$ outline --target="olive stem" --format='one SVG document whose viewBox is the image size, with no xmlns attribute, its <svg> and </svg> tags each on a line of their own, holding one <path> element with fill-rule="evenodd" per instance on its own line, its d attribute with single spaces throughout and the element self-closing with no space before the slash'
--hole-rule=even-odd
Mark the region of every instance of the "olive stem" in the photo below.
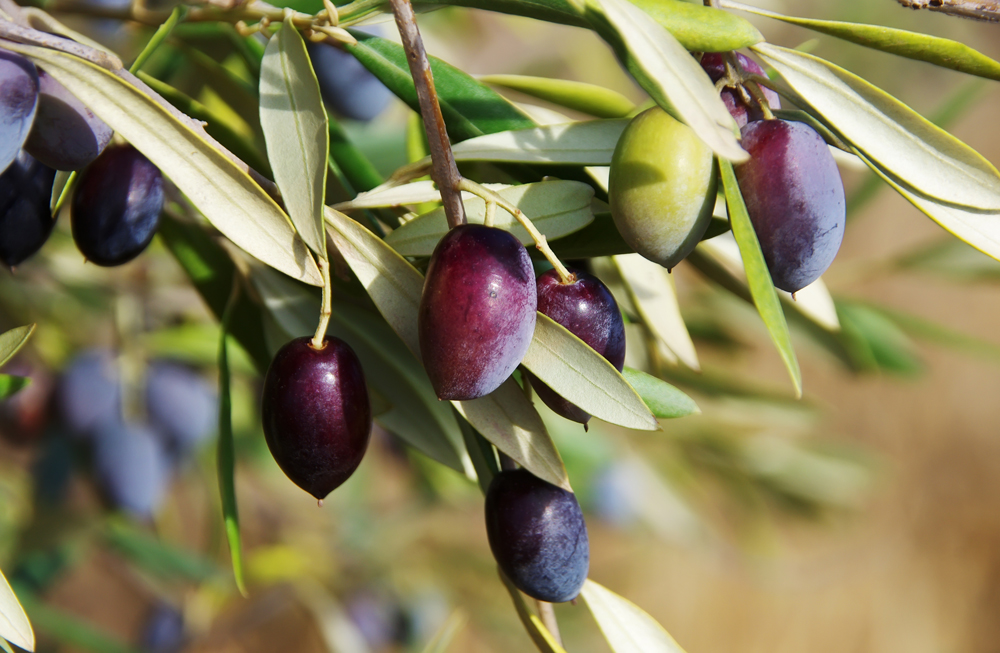
<svg viewBox="0 0 1000 653">
<path fill-rule="evenodd" d="M 555 613 L 553 604 L 548 602 L 535 599 L 540 619 L 545 627 L 559 646 L 563 646 L 559 628 Z"/>
<path fill-rule="evenodd" d="M 487 200 L 486 205 L 484 220 L 484 225 L 489 227 L 493 227 L 493 224 L 497 206 L 496 202 Z"/>
<path fill-rule="evenodd" d="M 513 459 L 503 452 L 498 449 L 496 449 L 500 465 L 501 471 L 513 471 L 517 469 L 517 463 Z"/>
<path fill-rule="evenodd" d="M 497 193 L 473 181 L 463 178 L 460 183 L 459 188 L 483 199 L 487 204 L 487 212 L 488 214 L 490 202 L 502 208 L 514 216 L 530 235 L 536 247 L 557 272 L 563 285 L 576 282 L 576 277 L 565 268 L 548 245 L 546 237 L 540 233 L 528 217 L 516 206 Z"/>
<path fill-rule="evenodd" d="M 446 216 L 450 228 L 466 224 L 466 218 L 459 188 L 462 178 L 457 169 L 437 95 L 429 62 L 416 22 L 410 0 L 390 0 L 415 86 L 432 162 L 431 175 L 441 193 Z"/>
<path fill-rule="evenodd" d="M 320 257 L 318 261 L 319 269 L 323 280 L 322 295 L 322 299 L 319 323 L 315 334 L 311 342 L 312 347 L 317 350 L 322 350 L 325 346 L 325 338 L 332 312 L 331 306 L 332 302 L 332 294 L 330 272 L 330 264 L 327 258 Z"/>
</svg>

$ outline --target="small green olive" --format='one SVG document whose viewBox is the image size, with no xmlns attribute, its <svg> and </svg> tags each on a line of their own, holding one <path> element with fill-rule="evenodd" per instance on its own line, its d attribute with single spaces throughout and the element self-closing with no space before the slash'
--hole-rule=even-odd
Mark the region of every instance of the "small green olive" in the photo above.
<svg viewBox="0 0 1000 653">
<path fill-rule="evenodd" d="M 646 258 L 670 269 L 687 256 L 702 238 L 710 222 L 716 198 L 717 168 L 711 149 L 698 138 L 690 128 L 674 119 L 657 106 L 637 115 L 628 125 L 618 142 L 612 158 L 609 187 L 611 212 L 616 225 L 624 240 L 637 252 Z"/>
</svg>

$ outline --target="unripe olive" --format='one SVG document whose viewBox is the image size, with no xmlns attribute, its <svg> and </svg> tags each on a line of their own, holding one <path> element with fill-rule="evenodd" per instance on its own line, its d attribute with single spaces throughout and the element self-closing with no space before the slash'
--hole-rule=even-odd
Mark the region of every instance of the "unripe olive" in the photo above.
<svg viewBox="0 0 1000 653">
<path fill-rule="evenodd" d="M 688 255 L 702 238 L 710 222 L 716 198 L 717 172 L 713 152 L 690 128 L 674 119 L 657 106 L 638 115 L 629 123 L 618 142 L 612 158 L 609 186 L 610 204 L 613 219 L 624 240 L 640 255 L 665 267 L 669 270 Z"/>
</svg>

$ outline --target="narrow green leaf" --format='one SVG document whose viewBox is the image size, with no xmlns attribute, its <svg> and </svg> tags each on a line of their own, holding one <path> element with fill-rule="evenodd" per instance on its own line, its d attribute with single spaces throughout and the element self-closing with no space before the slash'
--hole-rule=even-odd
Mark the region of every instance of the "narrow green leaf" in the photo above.
<svg viewBox="0 0 1000 653">
<path fill-rule="evenodd" d="M 642 398 L 645 403 L 657 418 L 676 418 L 701 413 L 700 407 L 690 397 L 670 384 L 656 377 L 636 369 L 625 367 L 622 374 L 629 383 Z"/>
<path fill-rule="evenodd" d="M 452 148 L 457 161 L 480 161 L 609 166 L 616 145 L 629 120 L 625 119 L 613 119 L 576 122 L 493 133 L 473 138 L 457 144 Z"/>
<path fill-rule="evenodd" d="M 469 476 L 474 476 L 459 426 L 450 405 L 438 400 L 420 363 L 380 316 L 344 303 L 335 303 L 327 333 L 349 343 L 362 363 L 368 383 L 391 404 L 391 410 L 376 417 L 381 424 L 433 459 Z M 266 307 L 284 332 L 284 341 L 315 331 L 315 321 L 320 309 L 320 298 L 308 287 L 265 269 L 252 269 L 251 278 Z"/>
<path fill-rule="evenodd" d="M 726 3 L 738 9 L 803 27 L 839 38 L 870 48 L 989 79 L 1000 80 L 1000 63 L 964 44 L 949 39 L 878 25 L 872 25 L 848 22 L 810 19 L 782 15 L 768 10 L 735 3 Z"/>
<path fill-rule="evenodd" d="M 543 182 L 505 187 L 499 190 L 498 194 L 518 207 L 532 222 L 538 230 L 550 240 L 555 240 L 583 228 L 594 220 L 591 205 L 594 193 L 592 187 L 577 181 L 554 180 Z M 407 223 L 387 236 L 385 241 L 404 256 L 430 256 L 439 241 L 449 229 L 443 208 L 438 208 Z M 533 245 L 533 240 L 512 214 L 497 206 L 492 226 L 511 232 L 524 245 Z M 487 203 L 482 198 L 474 197 L 464 201 L 467 219 L 470 224 L 484 224 Z"/>
<path fill-rule="evenodd" d="M 257 149 L 255 145 L 232 127 L 227 119 L 203 104 L 191 98 L 172 86 L 155 78 L 143 71 L 139 71 L 136 76 L 154 91 L 188 116 L 204 123 L 205 131 L 245 163 L 262 174 L 271 175 L 270 165 L 266 159 Z"/>
<path fill-rule="evenodd" d="M 533 127 L 534 123 L 518 108 L 487 86 L 460 70 L 434 57 L 430 57 L 430 65 L 443 116 L 452 140 L 460 141 L 489 133 Z M 348 50 L 392 91 L 415 111 L 420 110 L 405 53 L 401 45 L 363 32 L 351 31 L 358 41 L 356 46 L 347 46 Z"/>
<path fill-rule="evenodd" d="M 35 324 L 31 324 L 24 326 L 15 328 L 0 334 L 0 367 L 7 363 L 23 346 L 31 336 L 36 326 Z"/>
<path fill-rule="evenodd" d="M 168 209 L 162 214 L 158 231 L 159 237 L 178 262 L 217 320 L 221 320 L 229 299 L 236 269 L 226 250 L 216 242 L 199 226 L 178 221 Z M 266 345 L 259 307 L 242 292 L 234 309 L 230 333 L 252 360 L 259 374 L 263 375 L 269 366 L 271 357 Z"/>
<path fill-rule="evenodd" d="M 31 378 L 4 374 L 0 374 L 0 400 L 7 399 L 26 387 L 31 384 Z"/>
<path fill-rule="evenodd" d="M 55 50 L 11 43 L 4 45 L 39 63 L 98 116 L 160 168 L 206 218 L 239 247 L 268 264 L 295 278 L 317 285 L 322 283 L 318 269 L 285 213 L 240 167 L 201 137 L 190 125 L 162 106 L 134 84 L 139 80 L 125 81 L 127 73 L 113 74 L 80 58 Z"/>
<path fill-rule="evenodd" d="M 47 636 L 71 647 L 75 650 L 86 651 L 90 653 L 139 653 L 138 650 L 120 642 L 88 622 L 61 610 L 51 607 L 39 598 L 19 589 L 26 610 L 40 632 L 44 632 Z"/>
<path fill-rule="evenodd" d="M 538 313 L 534 335 L 522 364 L 558 394 L 593 416 L 613 424 L 641 430 L 658 430 L 659 426 L 655 418 L 636 391 L 610 362 L 561 325 L 542 313 Z"/>
<path fill-rule="evenodd" d="M 801 374 L 783 311 L 761 251 L 760 246 L 735 177 L 732 165 L 728 161 L 720 160 L 720 170 L 733 232 L 739 247 L 753 300 L 784 363 L 790 374 L 797 396 L 801 396 L 802 390 Z"/>
<path fill-rule="evenodd" d="M 647 613 L 626 599 L 589 579 L 585 582 L 581 595 L 614 653 L 684 653 L 684 651 L 668 632 Z"/>
<path fill-rule="evenodd" d="M 625 242 L 617 228 L 610 213 L 597 213 L 593 222 L 583 229 L 551 243 L 551 247 L 556 255 L 561 259 L 588 258 L 621 254 L 634 253 L 633 249 Z"/>
<path fill-rule="evenodd" d="M 260 122 L 264 132 L 269 160 L 291 220 L 307 245 L 320 257 L 326 258 L 326 245 L 323 217 L 329 145 L 328 123 L 317 79 L 302 38 L 289 15 L 268 43 L 261 66 L 260 87 Z"/>
<path fill-rule="evenodd" d="M 1000 174 L 985 158 L 890 95 L 840 67 L 814 56 L 762 42 L 753 49 L 777 70 L 793 89 L 844 139 L 893 176 L 927 196 L 949 204 L 993 211 L 1000 210 Z"/>
<path fill-rule="evenodd" d="M 529 636 L 541 653 L 566 653 L 545 626 L 539 617 L 530 610 L 523 594 L 513 584 L 498 567 L 498 573 L 514 604 L 517 614 Z"/>
<path fill-rule="evenodd" d="M 423 285 L 422 275 L 387 244 L 346 216 L 327 207 L 326 217 L 335 245 L 389 324 L 415 356 L 419 358 L 419 340 L 417 326 L 418 307 Z M 499 389 L 487 396 L 470 401 L 452 403 L 474 428 L 501 450 L 538 477 L 570 490 L 562 461 L 537 412 L 513 379 L 508 379 Z"/>
<path fill-rule="evenodd" d="M 637 5 L 656 19 L 689 51 L 718 52 L 743 48 L 763 40 L 760 32 L 747 21 L 733 14 L 682 0 L 633 0 L 633 4 Z M 538 19 L 544 21 L 586 27 L 586 23 L 572 2 L 565 0 L 416 0 L 415 6 L 434 6 L 447 5 L 471 7 Z"/>
<path fill-rule="evenodd" d="M 865 355 L 869 355 L 878 369 L 906 376 L 912 376 L 922 371 L 924 367 L 917 356 L 914 344 L 893 320 L 879 310 L 859 303 L 839 301 L 837 307 L 843 335 L 849 346 L 861 347 Z"/>
<path fill-rule="evenodd" d="M 900 180 L 864 155 L 860 150 L 856 150 L 856 154 L 865 161 L 874 172 L 918 209 L 956 237 L 995 259 L 1000 260 L 1000 211 L 985 211 L 943 203 L 935 199 L 927 197 L 911 186 Z"/>
<path fill-rule="evenodd" d="M 680 311 L 672 275 L 661 266 L 637 254 L 613 256 L 613 261 L 621 275 L 633 304 L 647 327 L 657 338 L 673 362 L 679 361 L 693 370 L 700 369 L 697 353 Z"/>
<path fill-rule="evenodd" d="M 682 0 L 629 0 L 634 4 L 648 14 L 658 22 L 680 42 L 686 50 L 693 52 L 719 52 L 744 48 L 764 40 L 760 31 L 745 19 L 730 12 L 707 6 L 702 3 L 693 3 Z"/>
<path fill-rule="evenodd" d="M 224 525 L 230 553 L 233 573 L 236 585 L 242 596 L 248 596 L 244 580 L 240 528 L 235 483 L 235 456 L 232 423 L 231 385 L 227 340 L 234 309 L 236 305 L 239 291 L 238 281 L 234 280 L 234 287 L 221 319 L 218 357 L 219 379 L 219 435 L 217 445 L 217 470 Z"/>
<path fill-rule="evenodd" d="M 422 653 L 446 653 L 454 638 L 464 627 L 468 621 L 468 617 L 462 609 L 456 608 L 435 633 L 422 651 Z"/>
<path fill-rule="evenodd" d="M 181 578 L 196 582 L 202 582 L 218 576 L 219 570 L 213 562 L 194 553 L 177 548 L 136 529 L 125 521 L 111 520 L 104 534 L 108 543 L 124 556 L 143 569 L 163 579 L 175 580 Z"/>
<path fill-rule="evenodd" d="M 634 110 L 635 104 L 625 96 L 612 90 L 592 84 L 568 80 L 518 75 L 497 75 L 479 76 L 479 81 L 492 85 L 509 89 L 599 118 L 624 118 Z"/>
<path fill-rule="evenodd" d="M 28 651 L 34 651 L 35 643 L 35 636 L 27 616 L 20 602 L 7 581 L 2 572 L 0 572 L 0 637 Z"/>
<path fill-rule="evenodd" d="M 1000 347 L 996 344 L 947 327 L 906 312 L 878 307 L 879 311 L 898 326 L 904 333 L 913 338 L 920 339 L 938 345 L 948 347 L 971 356 L 978 360 L 986 358 L 991 359 L 995 362 L 1000 362 Z"/>
<path fill-rule="evenodd" d="M 641 10 L 626 0 L 587 0 L 587 14 L 596 31 L 612 46 L 618 57 L 633 76 L 662 108 L 687 125 L 719 156 L 737 162 L 745 161 L 749 156 L 740 146 L 735 135 L 736 125 L 712 83 L 700 65 L 680 43 L 662 26 Z"/>
<path fill-rule="evenodd" d="M 50 202 L 50 211 L 53 216 L 57 216 L 64 202 L 68 199 L 69 191 L 77 175 L 76 171 L 57 171 L 53 183 L 53 187 Z"/>
<path fill-rule="evenodd" d="M 129 71 L 134 74 L 142 68 L 145 63 L 155 52 L 164 41 L 168 38 L 175 27 L 181 19 L 182 14 L 186 12 L 186 8 L 182 6 L 176 6 L 166 20 L 158 28 L 131 65 Z"/>
</svg>

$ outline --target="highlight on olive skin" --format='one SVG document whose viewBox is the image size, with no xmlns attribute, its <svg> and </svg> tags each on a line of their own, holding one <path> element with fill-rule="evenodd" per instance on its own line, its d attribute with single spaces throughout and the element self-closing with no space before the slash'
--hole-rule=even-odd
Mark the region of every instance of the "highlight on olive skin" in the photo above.
<svg viewBox="0 0 1000 653">
<path fill-rule="evenodd" d="M 704 235 L 711 221 L 716 196 L 717 168 L 712 150 L 687 126 L 679 122 L 658 107 L 654 107 L 633 118 L 618 141 L 612 157 L 609 185 L 609 203 L 615 224 L 626 243 L 642 256 L 671 270 L 691 252 Z"/>
<path fill-rule="evenodd" d="M 512 373 L 526 353 L 534 331 L 537 304 L 535 279 L 530 259 L 523 245 L 511 234 L 498 228 L 469 224 L 451 229 L 438 244 L 430 260 L 419 305 L 418 326 L 421 356 L 432 385 L 439 399 L 465 400 L 478 398 L 496 390 Z"/>
<path fill-rule="evenodd" d="M 320 501 L 354 474 L 366 451 L 372 428 L 372 414 L 368 392 L 360 361 L 348 344 L 339 339 L 327 336 L 322 349 L 315 349 L 309 337 L 297 338 L 285 344 L 275 355 L 266 373 L 261 403 L 264 435 L 272 456 L 290 480 Z"/>
<path fill-rule="evenodd" d="M 536 599 L 553 603 L 574 600 L 581 590 L 589 572 L 589 539 L 581 509 L 574 494 L 538 478 L 524 469 L 501 472 L 494 477 L 487 491 L 485 507 L 486 527 L 490 547 L 499 567 L 518 589 Z"/>
<path fill-rule="evenodd" d="M 37 72 L 33 64 L 25 58 L 15 53 L 0 48 L 0 173 L 6 170 L 17 157 L 27 139 L 37 111 L 39 91 L 39 80 Z"/>
<path fill-rule="evenodd" d="M 806 124 L 781 120 L 765 120 L 748 123 L 742 130 L 742 146 L 752 155 L 748 161 L 735 167 L 736 177 L 774 285 L 780 289 L 794 293 L 818 279 L 832 263 L 842 242 L 846 221 L 846 204 L 842 180 L 835 161 L 822 137 Z"/>
<path fill-rule="evenodd" d="M 78 248 L 88 261 L 101 266 L 116 266 L 132 260 L 145 250 L 155 235 L 164 202 L 163 177 L 159 169 L 131 145 L 109 146 L 95 161 L 82 172 L 77 182 L 72 202 L 72 234 Z"/>
<path fill-rule="evenodd" d="M 620 372 L 624 367 L 626 341 L 622 314 L 612 294 L 600 279 L 584 271 L 570 268 L 574 281 L 563 284 L 555 270 L 550 270 L 539 276 L 537 282 L 538 310 L 566 328 L 609 361 Z M 586 425 L 592 416 L 559 395 L 529 372 L 531 387 L 548 407 L 563 417 Z"/>
</svg>

